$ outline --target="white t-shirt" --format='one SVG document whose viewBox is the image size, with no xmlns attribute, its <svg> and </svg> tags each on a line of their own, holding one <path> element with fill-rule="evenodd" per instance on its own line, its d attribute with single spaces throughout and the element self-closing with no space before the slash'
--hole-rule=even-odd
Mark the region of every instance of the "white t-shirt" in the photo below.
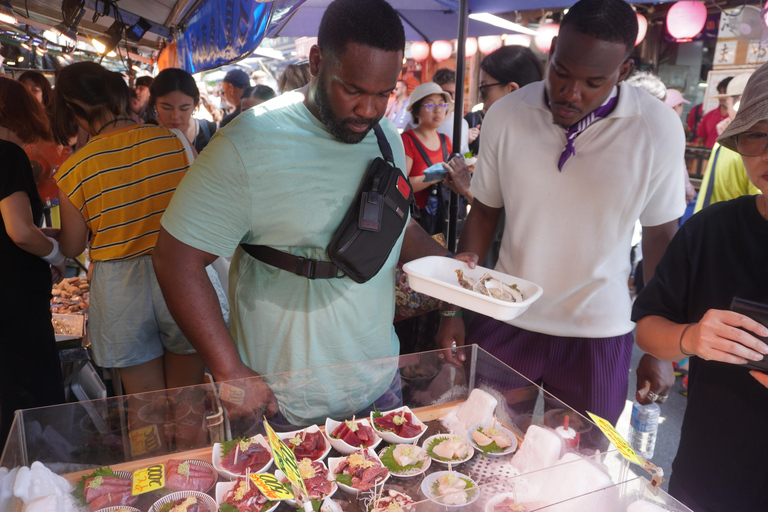
<svg viewBox="0 0 768 512">
<path fill-rule="evenodd" d="M 685 150 L 684 132 L 674 111 L 644 91 L 633 87 L 620 86 L 618 105 L 608 117 L 597 121 L 575 139 L 576 154 L 568 159 L 560 173 L 556 166 L 566 143 L 565 129 L 555 124 L 545 100 L 544 82 L 537 82 L 511 93 L 494 104 L 484 119 L 480 154 L 471 189 L 476 199 L 491 207 L 505 209 L 505 224 L 497 270 L 532 281 L 543 287 L 544 294 L 527 312 L 510 323 L 527 330 L 558 336 L 603 338 L 626 334 L 635 327 L 630 318 L 631 305 L 627 284 L 630 267 L 629 249 L 634 223 L 638 218 L 643 226 L 656 226 L 679 218 L 685 210 L 683 176 L 679 169 Z"/>
</svg>

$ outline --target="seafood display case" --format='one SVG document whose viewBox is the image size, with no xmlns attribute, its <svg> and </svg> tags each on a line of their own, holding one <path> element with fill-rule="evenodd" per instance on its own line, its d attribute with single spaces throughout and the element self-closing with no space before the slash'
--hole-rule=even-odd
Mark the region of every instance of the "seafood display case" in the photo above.
<svg viewBox="0 0 768 512">
<path fill-rule="evenodd" d="M 646 474 L 621 456 L 593 422 L 475 345 L 456 349 L 455 353 L 433 351 L 234 381 L 18 411 L 0 462 L 0 511 L 34 512 L 36 502 L 54 500 L 56 510 L 96 510 L 119 504 L 122 509 L 161 512 L 199 492 L 198 512 L 215 512 L 216 503 L 258 493 L 253 481 L 274 482 L 286 478 L 273 459 L 283 459 L 283 449 L 294 451 L 308 494 L 326 500 L 304 503 L 326 512 L 355 512 L 399 507 L 406 511 L 445 511 L 456 509 L 485 512 L 594 510 L 615 511 L 689 510 L 643 478 Z M 286 512 L 301 507 L 292 499 L 262 499 L 252 508 L 235 507 L 234 512 L 249 510 Z M 276 455 L 268 447 L 269 428 L 285 443 Z M 149 486 L 147 478 L 159 470 L 163 476 Z"/>
</svg>

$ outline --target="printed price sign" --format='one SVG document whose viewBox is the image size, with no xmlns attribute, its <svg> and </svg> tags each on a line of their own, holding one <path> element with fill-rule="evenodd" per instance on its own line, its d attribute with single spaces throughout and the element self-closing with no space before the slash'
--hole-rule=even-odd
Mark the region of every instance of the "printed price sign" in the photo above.
<svg viewBox="0 0 768 512">
<path fill-rule="evenodd" d="M 646 467 L 646 462 L 643 458 L 639 457 L 631 447 L 608 421 L 588 411 L 586 411 L 599 428 L 626 459 L 643 467 Z"/>
<path fill-rule="evenodd" d="M 278 438 L 274 431 L 268 423 L 265 418 L 264 422 L 275 463 L 278 468 L 284 473 L 292 484 L 302 491 L 304 496 L 308 494 L 300 472 L 298 468 L 298 463 L 294 454 L 281 439 Z"/>
<path fill-rule="evenodd" d="M 232 385 L 225 382 L 221 384 L 220 389 L 220 399 L 227 402 L 237 405 L 242 405 L 244 401 L 245 394 L 244 390 L 238 387 Z"/>
<path fill-rule="evenodd" d="M 272 501 L 290 499 L 294 497 L 287 487 L 289 487 L 278 481 L 278 480 L 273 474 L 251 474 L 250 477 L 251 481 L 255 484 L 268 500 Z"/>
<path fill-rule="evenodd" d="M 132 456 L 139 456 L 157 449 L 161 447 L 157 426 L 155 425 L 150 425 L 150 426 L 135 430 L 129 431 L 129 438 L 130 448 Z"/>
<path fill-rule="evenodd" d="M 158 464 L 139 470 L 133 472 L 132 495 L 138 495 L 142 494 L 165 487 L 165 464 Z"/>
</svg>

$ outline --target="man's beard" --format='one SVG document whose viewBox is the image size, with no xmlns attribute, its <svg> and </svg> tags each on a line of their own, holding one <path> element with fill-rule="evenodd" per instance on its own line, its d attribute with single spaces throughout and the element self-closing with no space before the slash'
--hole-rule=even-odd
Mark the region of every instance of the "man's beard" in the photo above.
<svg viewBox="0 0 768 512">
<path fill-rule="evenodd" d="M 359 117 L 339 119 L 334 112 L 331 106 L 327 95 L 322 86 L 318 86 L 315 90 L 314 102 L 319 114 L 321 122 L 325 125 L 327 129 L 334 137 L 342 142 L 349 144 L 355 144 L 361 142 L 372 128 L 378 123 L 378 119 L 374 119 Z M 368 128 L 363 132 L 352 131 L 346 127 L 346 123 L 369 124 Z"/>
</svg>

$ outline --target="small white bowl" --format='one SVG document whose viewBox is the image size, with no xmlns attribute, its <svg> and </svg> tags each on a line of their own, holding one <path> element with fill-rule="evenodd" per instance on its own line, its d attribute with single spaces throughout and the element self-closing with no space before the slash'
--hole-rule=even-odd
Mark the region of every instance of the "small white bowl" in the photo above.
<svg viewBox="0 0 768 512">
<path fill-rule="evenodd" d="M 235 474 L 223 468 L 221 464 L 223 459 L 221 453 L 221 443 L 215 443 L 212 452 L 212 462 L 215 469 L 220 475 L 231 479 L 235 479 L 242 475 Z M 261 468 L 254 468 L 250 473 L 260 473 L 265 472 L 271 466 L 273 459 L 271 449 L 268 443 L 261 434 L 256 434 L 258 435 L 249 438 L 256 441 L 268 450 L 270 454 L 270 458 L 267 464 Z"/>
<path fill-rule="evenodd" d="M 342 454 L 347 455 L 351 454 L 363 447 L 358 447 L 352 446 L 342 440 L 331 437 L 331 433 L 340 425 L 343 423 L 327 417 L 325 425 L 325 434 L 332 447 Z M 366 448 L 375 449 L 381 442 L 382 438 L 378 435 L 376 430 L 372 428 L 375 440 L 374 443 Z M 367 418 L 363 418 L 361 419 L 356 419 L 355 422 L 360 423 L 371 428 L 371 426 Z"/>
<path fill-rule="evenodd" d="M 329 498 L 334 495 L 338 488 L 338 483 L 334 480 L 334 476 L 329 470 L 328 474 L 328 478 L 332 484 L 332 488 L 331 492 L 319 499 L 324 500 L 325 498 Z M 281 470 L 277 469 L 275 472 L 275 476 L 279 481 L 284 482 L 288 482 L 288 478 L 286 476 Z M 296 505 L 295 499 L 294 501 L 289 499 L 285 502 L 293 506 Z M 321 461 L 319 461 L 325 469 L 328 469 L 325 463 Z"/>
<path fill-rule="evenodd" d="M 480 494 L 477 483 L 466 475 L 456 472 L 452 472 L 458 477 L 470 482 L 471 486 L 463 491 L 467 493 L 467 502 L 462 504 L 452 505 L 443 503 L 442 498 L 434 493 L 433 487 L 439 477 L 449 473 L 448 471 L 439 471 L 431 474 L 425 477 L 421 485 L 421 492 L 429 499 L 440 505 L 451 508 L 455 508 L 467 506 L 476 501 Z"/>
<path fill-rule="evenodd" d="M 229 491 L 233 488 L 237 481 L 231 481 L 229 482 L 220 482 L 216 484 L 215 497 L 215 501 L 217 505 L 217 510 L 219 505 L 224 502 L 226 496 Z M 275 501 L 273 506 L 262 512 L 272 512 L 282 501 Z"/>
<path fill-rule="evenodd" d="M 289 446 L 288 441 L 297 435 L 305 431 L 309 432 L 307 433 L 321 432 L 317 425 L 312 425 L 304 429 L 288 432 L 276 432 L 276 435 L 282 440 Z M 323 461 L 330 451 L 332 446 L 327 436 L 323 435 L 323 437 L 325 444 L 325 449 L 320 457 L 312 460 L 315 461 Z"/>
<path fill-rule="evenodd" d="M 158 512 L 160 508 L 167 503 L 172 503 L 180 499 L 191 497 L 195 497 L 205 504 L 208 509 L 208 512 L 217 512 L 218 506 L 215 500 L 210 495 L 195 491 L 178 491 L 167 495 L 161 498 L 154 503 L 148 512 Z"/>
<path fill-rule="evenodd" d="M 339 465 L 346 457 L 329 457 L 328 462 L 328 467 L 334 480 L 342 491 L 346 493 L 357 497 L 361 493 L 367 491 L 359 490 L 335 480 L 336 473 L 336 469 Z M 381 462 L 378 456 L 372 448 L 367 449 L 369 455 L 381 463 Z M 376 486 L 381 486 L 390 476 L 389 470 L 387 470 L 387 475 L 382 481 L 377 483 Z"/>
<path fill-rule="evenodd" d="M 425 459 L 422 464 L 422 468 L 414 468 L 410 470 L 406 471 L 401 471 L 399 472 L 395 469 L 385 465 L 390 472 L 390 474 L 396 477 L 402 478 L 406 478 L 416 476 L 422 474 L 431 466 L 432 458 L 427 455 Z M 389 445 L 380 451 L 379 454 L 380 459 L 386 453 L 384 452 L 393 451 L 396 447 L 396 445 Z"/>
<path fill-rule="evenodd" d="M 413 423 L 421 428 L 421 430 L 419 434 L 413 437 L 406 438 L 398 435 L 393 432 L 387 430 L 379 429 L 374 422 L 373 412 L 370 413 L 370 422 L 373 427 L 375 433 L 385 441 L 394 444 L 411 444 L 422 436 L 427 431 L 427 426 L 413 414 L 409 407 L 405 406 L 381 413 L 383 417 L 393 412 L 407 412 L 411 413 Z"/>
<path fill-rule="evenodd" d="M 498 424 L 495 428 L 510 438 L 511 445 L 500 452 L 489 452 L 484 455 L 495 457 L 501 456 L 513 453 L 515 452 L 518 446 L 518 440 L 512 431 Z M 490 428 L 494 425 L 489 424 L 487 425 L 477 425 L 471 428 L 468 432 L 467 437 L 469 441 L 475 449 L 482 453 L 484 453 L 481 447 L 475 441 L 472 437 L 473 432 L 480 428 L 487 429 L 485 428 Z"/>
<path fill-rule="evenodd" d="M 474 448 L 470 442 L 465 438 L 461 437 L 461 440 L 465 442 L 468 448 L 468 453 L 466 457 L 462 459 L 457 459 L 447 460 L 434 456 L 429 453 L 429 447 L 432 442 L 437 439 L 442 438 L 446 440 L 450 437 L 450 434 L 437 434 L 430 437 L 423 441 L 422 447 L 427 451 L 427 455 L 433 460 L 444 465 L 451 464 L 455 465 L 460 464 L 469 460 L 474 456 Z M 457 438 L 461 436 L 453 436 Z"/>
</svg>

